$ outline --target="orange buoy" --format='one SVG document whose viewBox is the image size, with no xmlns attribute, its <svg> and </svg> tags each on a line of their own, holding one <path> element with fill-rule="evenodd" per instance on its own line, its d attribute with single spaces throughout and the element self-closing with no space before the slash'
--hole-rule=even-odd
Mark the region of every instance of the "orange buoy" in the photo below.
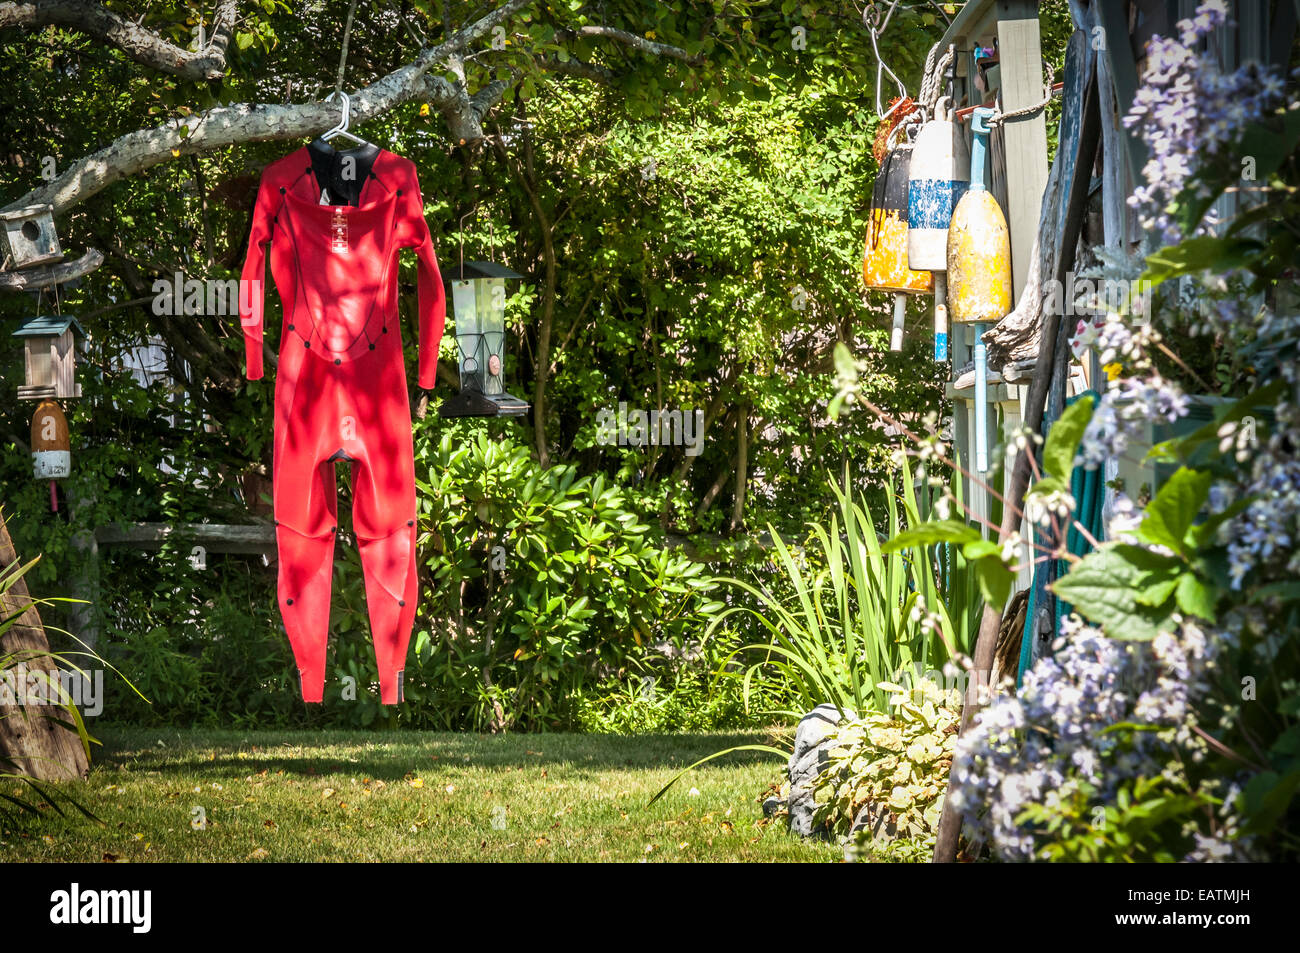
<svg viewBox="0 0 1300 953">
<path fill-rule="evenodd" d="M 909 167 L 912 151 L 911 144 L 899 144 L 889 151 L 879 171 L 875 184 L 863 255 L 863 281 L 868 289 L 919 294 L 929 293 L 932 289 L 932 274 L 927 271 L 916 271 L 908 268 L 908 227 L 907 216 Z"/>
<path fill-rule="evenodd" d="M 38 404 L 32 420 L 31 431 L 31 448 L 35 478 L 50 481 L 51 509 L 57 511 L 56 481 L 71 475 L 70 442 L 67 421 L 58 403 L 51 399 L 44 399 Z"/>
<path fill-rule="evenodd" d="M 911 144 L 899 144 L 887 153 L 876 178 L 863 255 L 863 281 L 868 289 L 894 292 L 894 315 L 890 350 L 901 351 L 905 312 L 906 294 L 922 294 L 932 291 L 933 279 L 929 271 L 914 271 L 908 267 L 908 227 L 907 216 L 909 167 L 912 150 Z"/>
</svg>

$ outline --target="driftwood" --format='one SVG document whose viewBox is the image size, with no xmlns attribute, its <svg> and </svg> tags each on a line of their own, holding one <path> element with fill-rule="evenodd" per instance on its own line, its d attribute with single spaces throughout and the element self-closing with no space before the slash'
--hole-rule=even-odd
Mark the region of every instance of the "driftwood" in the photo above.
<svg viewBox="0 0 1300 953">
<path fill-rule="evenodd" d="M 104 263 L 104 255 L 96 249 L 89 249 L 80 259 L 15 271 L 0 271 L 0 289 L 19 292 L 41 289 L 82 277 L 98 269 Z"/>
<path fill-rule="evenodd" d="M 0 697 L 0 773 L 19 773 L 41 780 L 62 780 L 84 777 L 90 768 L 86 750 L 77 734 L 58 722 L 68 718 L 67 710 L 53 705 L 35 706 L 8 704 Z M 38 612 L 30 597 L 24 580 L 20 578 L 6 593 L 0 594 L 0 619 L 21 611 L 19 618 L 0 638 L 0 656 L 17 656 L 28 673 L 57 673 L 57 666 L 49 657 L 49 643 Z M 0 568 L 12 567 L 18 559 L 1 513 L 0 516 Z"/>
</svg>

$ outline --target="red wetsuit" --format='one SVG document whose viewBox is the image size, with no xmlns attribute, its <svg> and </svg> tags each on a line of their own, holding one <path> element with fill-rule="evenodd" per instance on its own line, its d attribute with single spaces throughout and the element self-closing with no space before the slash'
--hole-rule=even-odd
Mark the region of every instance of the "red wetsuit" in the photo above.
<svg viewBox="0 0 1300 953">
<path fill-rule="evenodd" d="M 268 244 L 272 274 L 284 308 L 275 391 L 273 493 L 279 563 L 278 597 L 287 635 L 298 664 L 303 701 L 322 701 L 337 515 L 335 460 L 350 460 L 354 469 L 353 522 L 360 554 L 383 705 L 402 701 L 402 677 L 416 605 L 416 505 L 411 420 L 398 313 L 398 251 L 414 247 L 419 263 L 419 385 L 432 389 L 445 314 L 445 298 L 413 162 L 381 149 L 361 187 L 356 207 L 325 205 L 305 147 L 268 166 L 262 175 L 241 282 L 255 293 L 240 296 L 248 380 L 263 377 L 262 281 Z"/>
</svg>

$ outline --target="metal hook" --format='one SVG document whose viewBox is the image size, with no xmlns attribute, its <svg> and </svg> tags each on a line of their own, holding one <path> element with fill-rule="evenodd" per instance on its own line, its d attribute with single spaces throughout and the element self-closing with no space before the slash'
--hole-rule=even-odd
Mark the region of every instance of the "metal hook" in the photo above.
<svg viewBox="0 0 1300 953">
<path fill-rule="evenodd" d="M 864 10 L 863 17 L 864 24 L 868 29 L 874 54 L 878 62 L 875 87 L 875 106 L 877 114 L 880 119 L 888 118 L 907 97 L 906 87 L 880 56 L 878 46 L 878 37 L 886 28 L 899 1 L 894 0 L 879 27 L 875 26 L 879 16 L 879 11 L 873 3 Z M 882 111 L 881 100 L 881 83 L 885 72 L 894 80 L 899 92 L 898 101 L 886 111 Z"/>
<path fill-rule="evenodd" d="M 477 213 L 477 204 L 459 219 L 458 229 L 460 267 L 460 273 L 462 280 L 464 277 L 464 245 L 463 228 L 465 219 Z"/>
</svg>

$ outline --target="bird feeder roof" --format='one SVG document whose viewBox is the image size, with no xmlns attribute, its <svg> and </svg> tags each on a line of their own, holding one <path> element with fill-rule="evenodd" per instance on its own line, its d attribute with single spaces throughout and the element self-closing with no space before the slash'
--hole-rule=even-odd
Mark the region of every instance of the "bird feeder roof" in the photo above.
<svg viewBox="0 0 1300 953">
<path fill-rule="evenodd" d="M 35 317 L 28 321 L 12 334 L 16 337 L 60 336 L 71 328 L 76 337 L 85 338 L 85 331 L 75 317 L 67 316 L 44 315 Z"/>
<path fill-rule="evenodd" d="M 470 280 L 492 278 L 519 279 L 524 276 L 504 266 L 493 262 L 473 261 L 467 261 L 462 264 L 458 263 L 442 269 L 442 275 L 445 281 L 460 280 Z"/>
</svg>

